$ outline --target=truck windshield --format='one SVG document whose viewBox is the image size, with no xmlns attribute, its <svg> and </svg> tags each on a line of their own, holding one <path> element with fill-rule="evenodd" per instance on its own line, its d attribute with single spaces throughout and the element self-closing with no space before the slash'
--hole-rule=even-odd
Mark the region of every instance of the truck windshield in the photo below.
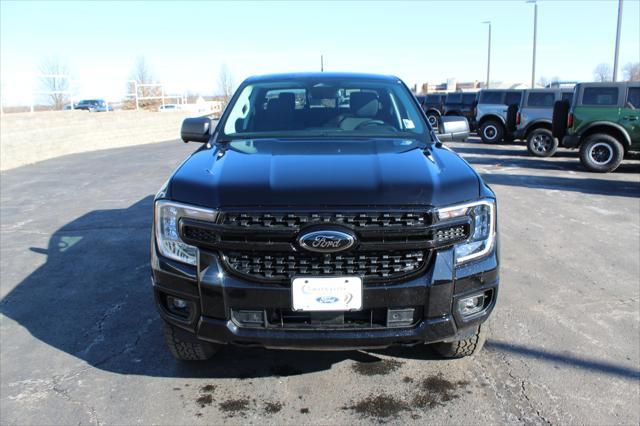
<svg viewBox="0 0 640 426">
<path fill-rule="evenodd" d="M 292 137 L 404 137 L 428 139 L 429 133 L 418 106 L 407 88 L 399 81 L 381 81 L 364 79 L 312 78 L 295 78 L 245 84 L 239 88 L 222 127 L 223 136 L 231 138 Z"/>
</svg>

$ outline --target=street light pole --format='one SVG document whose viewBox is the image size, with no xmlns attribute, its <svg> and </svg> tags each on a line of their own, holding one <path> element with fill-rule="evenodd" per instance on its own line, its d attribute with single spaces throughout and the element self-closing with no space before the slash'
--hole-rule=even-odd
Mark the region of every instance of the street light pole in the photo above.
<svg viewBox="0 0 640 426">
<path fill-rule="evenodd" d="M 489 89 L 490 81 L 490 68 L 491 46 L 491 21 L 485 21 L 481 22 L 484 24 L 488 24 L 488 44 L 487 65 L 487 71 L 485 88 Z"/>
<path fill-rule="evenodd" d="M 614 60 L 613 73 L 613 82 L 617 81 L 618 64 L 619 54 L 619 47 L 621 31 L 621 27 L 623 7 L 623 0 L 619 0 L 618 11 L 617 24 L 617 28 L 615 46 Z"/>
<path fill-rule="evenodd" d="M 534 4 L 534 16 L 533 39 L 533 50 L 532 67 L 531 88 L 535 88 L 535 78 L 536 56 L 537 32 L 537 0 L 528 0 L 527 2 Z"/>
</svg>

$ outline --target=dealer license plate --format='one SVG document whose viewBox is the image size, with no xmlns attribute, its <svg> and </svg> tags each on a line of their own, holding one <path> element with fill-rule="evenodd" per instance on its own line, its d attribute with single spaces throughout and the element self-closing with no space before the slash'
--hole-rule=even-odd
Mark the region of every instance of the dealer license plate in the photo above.
<svg viewBox="0 0 640 426">
<path fill-rule="evenodd" d="M 353 276 L 346 276 L 342 277 L 301 277 L 292 279 L 292 289 L 293 311 L 352 311 L 362 309 L 362 278 Z"/>
</svg>

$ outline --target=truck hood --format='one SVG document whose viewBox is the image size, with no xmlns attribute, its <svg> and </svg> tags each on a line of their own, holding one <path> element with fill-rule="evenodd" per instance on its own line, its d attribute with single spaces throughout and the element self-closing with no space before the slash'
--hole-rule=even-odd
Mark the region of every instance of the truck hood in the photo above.
<svg viewBox="0 0 640 426">
<path fill-rule="evenodd" d="M 223 146 L 200 150 L 191 155 L 174 174 L 171 180 L 168 194 L 173 200 L 212 208 L 278 206 L 310 206 L 409 205 L 434 206 L 451 204 L 479 198 L 480 182 L 476 172 L 456 154 L 446 148 L 433 146 L 424 148 L 424 144 L 414 139 L 383 139 L 315 140 L 281 140 L 275 139 L 235 140 Z"/>
</svg>

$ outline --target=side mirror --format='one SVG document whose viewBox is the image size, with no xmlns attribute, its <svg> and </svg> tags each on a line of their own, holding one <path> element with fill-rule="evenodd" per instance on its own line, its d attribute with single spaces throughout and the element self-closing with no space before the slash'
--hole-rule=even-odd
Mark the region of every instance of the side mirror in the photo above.
<svg viewBox="0 0 640 426">
<path fill-rule="evenodd" d="M 469 136 L 470 130 L 468 122 L 466 118 L 461 116 L 443 116 L 438 118 L 438 139 L 442 142 L 448 141 L 459 142 L 463 142 L 467 140 Z"/>
<path fill-rule="evenodd" d="M 190 142 L 195 142 L 206 143 L 209 141 L 212 127 L 212 120 L 207 117 L 196 117 L 194 118 L 186 118 L 183 122 L 181 128 L 181 138 L 185 143 Z"/>
</svg>

